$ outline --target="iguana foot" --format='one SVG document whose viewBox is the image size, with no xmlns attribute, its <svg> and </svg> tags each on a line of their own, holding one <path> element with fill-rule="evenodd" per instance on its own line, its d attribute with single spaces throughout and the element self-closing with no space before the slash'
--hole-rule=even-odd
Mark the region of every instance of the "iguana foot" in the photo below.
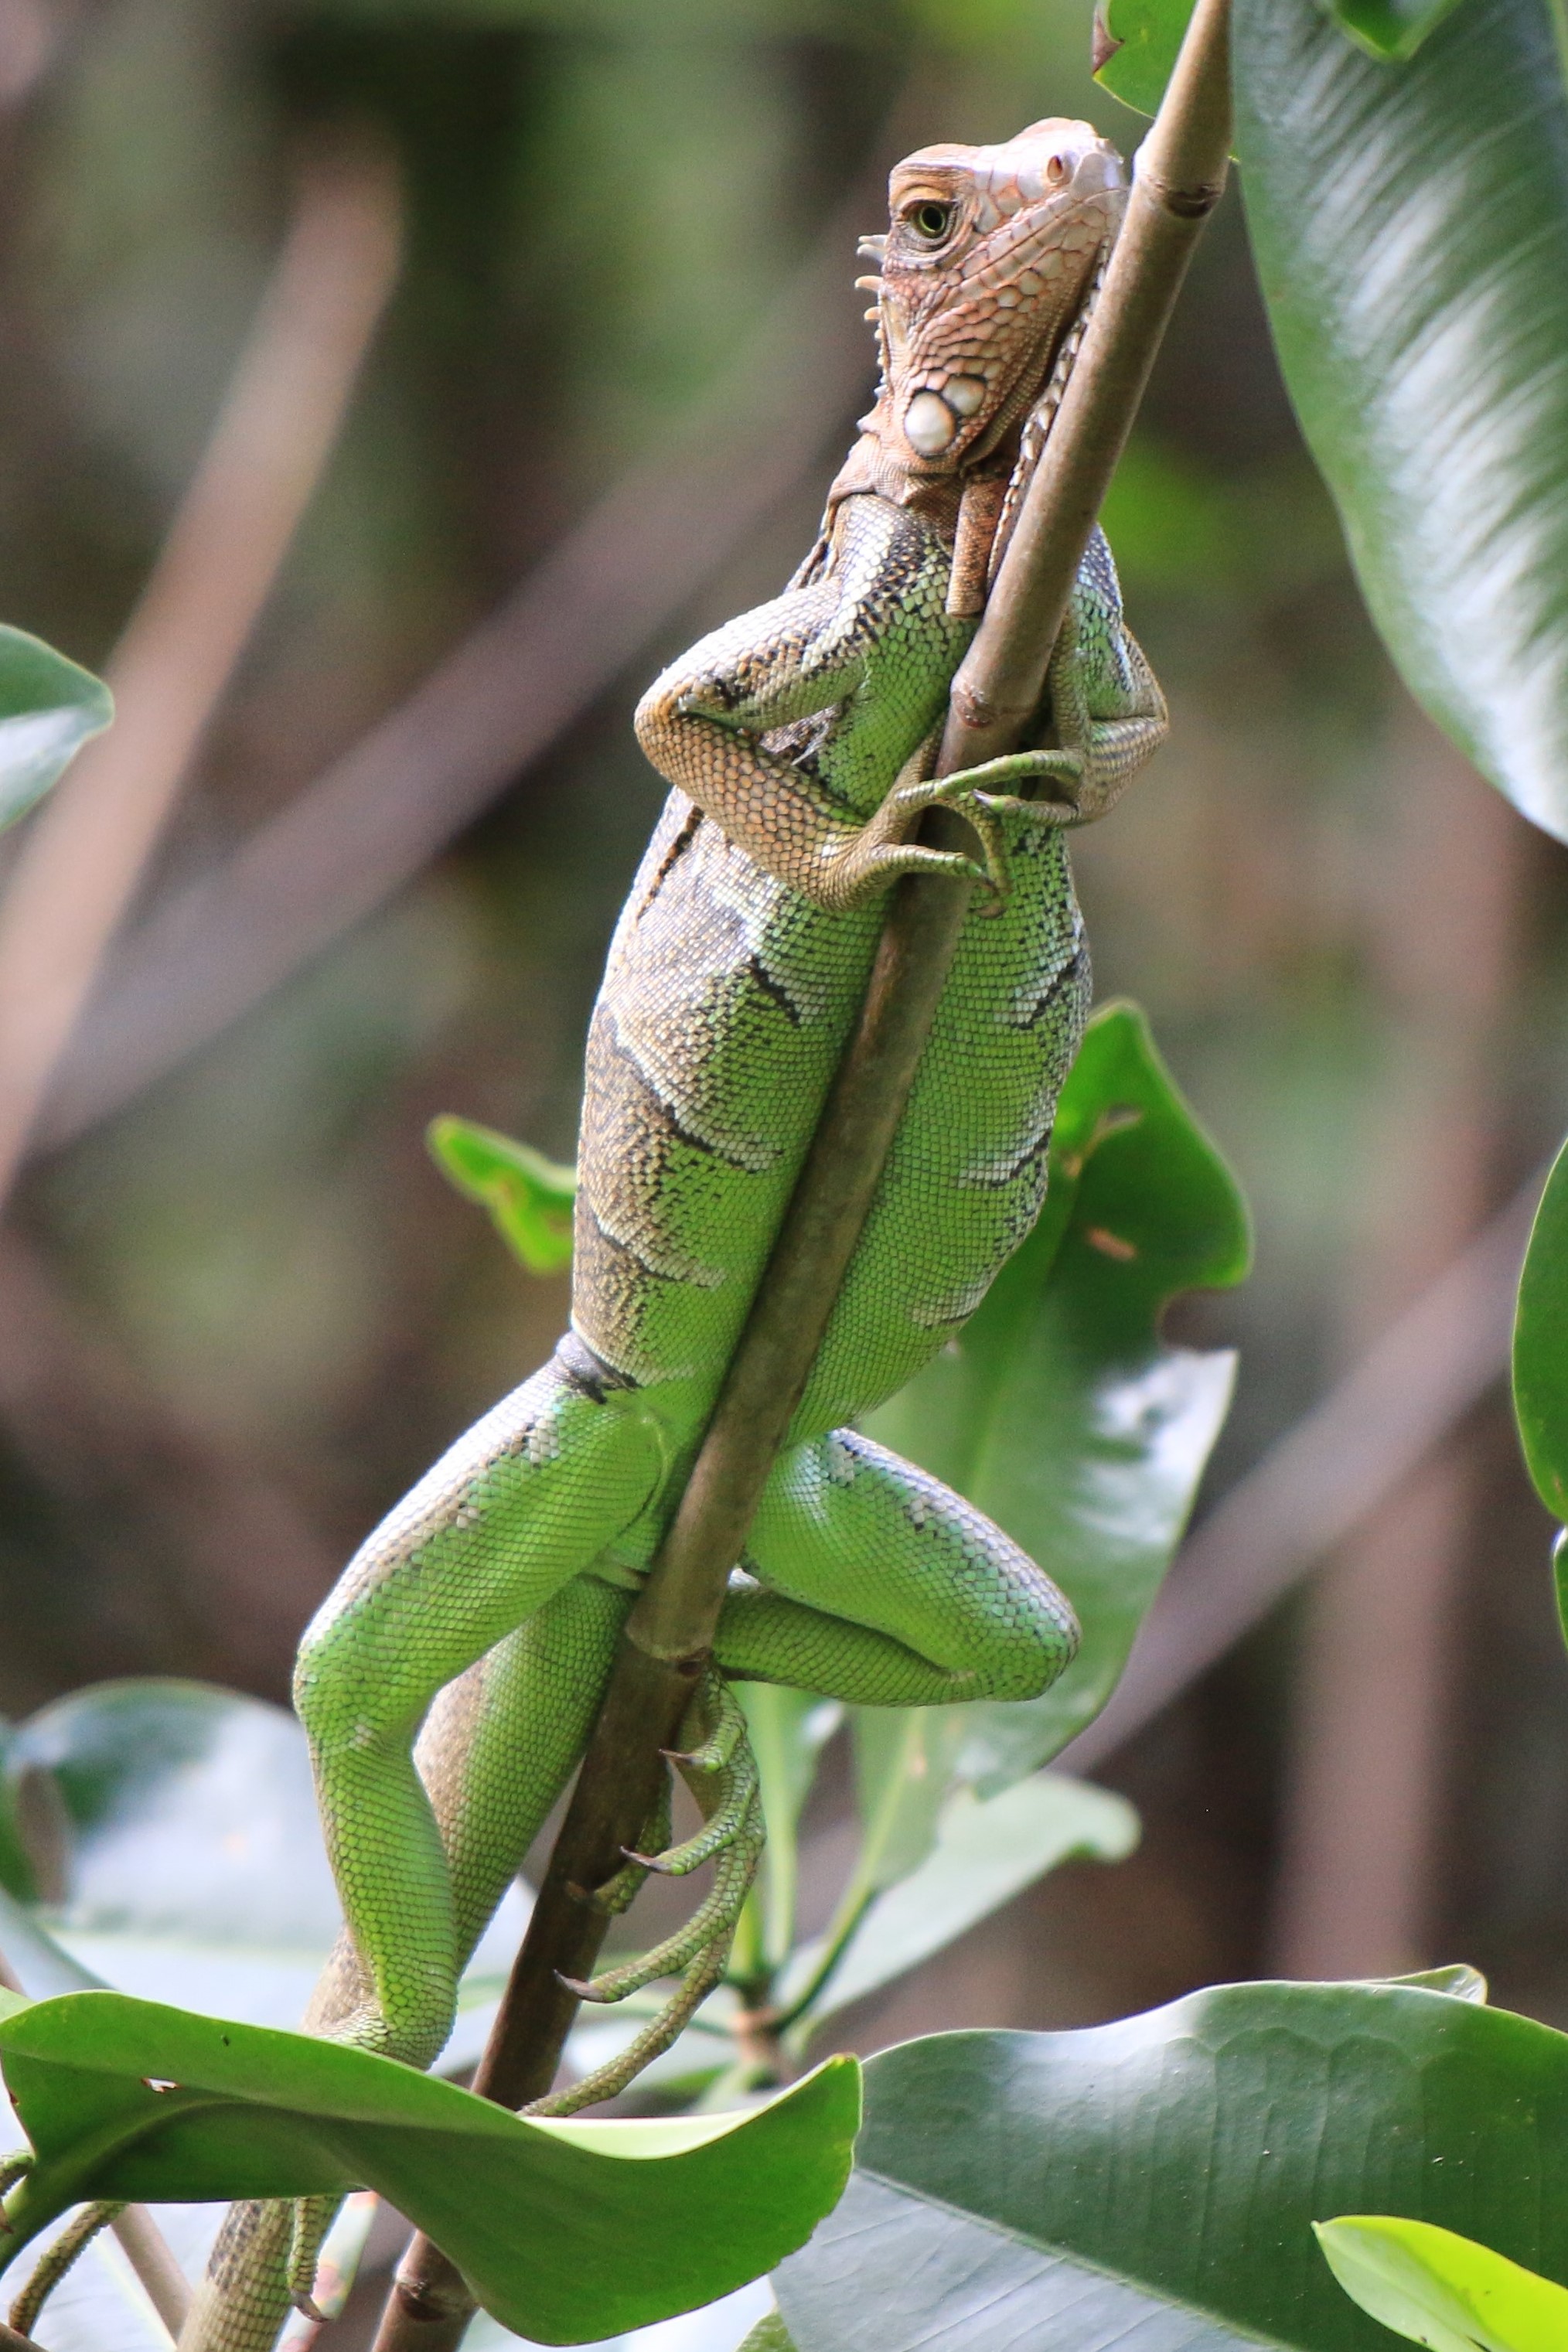
<svg viewBox="0 0 1568 2352">
<path fill-rule="evenodd" d="M 1045 828 L 1072 824 L 1078 815 L 1077 789 L 1084 776 L 1084 757 L 1075 751 L 1044 748 L 1013 753 L 938 778 L 900 785 L 889 798 L 899 806 L 906 824 L 912 814 L 935 804 L 951 808 L 973 828 L 982 845 L 984 878 L 999 899 L 1008 893 L 1005 819 L 1021 819 Z M 996 786 L 1044 782 L 1065 787 L 1059 797 L 1036 798 L 996 790 Z"/>
<path fill-rule="evenodd" d="M 721 1675 L 711 1669 L 698 1689 L 682 1737 L 700 1735 L 698 1746 L 671 1756 L 706 1816 L 702 1831 L 681 1843 L 653 1855 L 628 1854 L 627 1867 L 599 1892 L 600 1904 L 614 1890 L 616 1908 L 624 1907 L 623 1885 L 634 1874 L 638 1883 L 648 1871 L 682 1876 L 710 1859 L 717 1863 L 713 1885 L 689 1921 L 650 1950 L 589 1980 L 563 1979 L 579 1997 L 597 2004 L 615 2003 L 661 1978 L 680 1975 L 680 1989 L 623 2053 L 568 2088 L 535 2104 L 526 2112 L 562 2115 L 616 2095 L 654 2058 L 670 2046 L 723 1974 L 735 1928 L 764 1843 L 758 1775 L 741 1708 Z"/>
<path fill-rule="evenodd" d="M 124 2210 L 124 2200 L 88 2204 L 40 2257 L 11 2308 L 8 2324 L 19 2336 L 29 2336 L 47 2297 L 63 2280 L 89 2242 Z"/>
<path fill-rule="evenodd" d="M 1005 818 L 1020 817 L 1039 826 L 1058 826 L 1078 820 L 1078 788 L 1084 773 L 1084 758 L 1076 751 L 1045 748 L 1009 754 L 938 779 L 915 775 L 895 784 L 877 812 L 833 857 L 831 888 L 822 893 L 826 903 L 847 906 L 860 902 L 902 874 L 941 873 L 984 882 L 1000 900 L 1008 892 Z M 907 839 L 918 814 L 937 804 L 952 808 L 977 835 L 983 855 L 978 861 L 957 851 L 941 850 Z M 1063 789 L 1061 796 L 1037 800 L 996 791 L 995 786 L 1048 780 Z"/>
</svg>

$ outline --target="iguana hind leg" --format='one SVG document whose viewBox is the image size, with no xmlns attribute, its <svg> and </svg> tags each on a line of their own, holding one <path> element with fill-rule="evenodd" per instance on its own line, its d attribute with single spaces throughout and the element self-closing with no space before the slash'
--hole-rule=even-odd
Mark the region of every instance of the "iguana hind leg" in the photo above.
<svg viewBox="0 0 1568 2352">
<path fill-rule="evenodd" d="M 656 1487 L 664 1464 L 657 1433 L 632 1391 L 597 1391 L 574 1379 L 558 1358 L 482 1420 L 444 1457 L 364 1546 L 305 1635 L 296 1676 L 296 1705 L 310 1741 L 324 1832 L 349 1929 L 371 1981 L 372 1998 L 333 2029 L 341 2037 L 423 2067 L 436 2057 L 450 2029 L 463 1936 L 454 1880 L 490 1881 L 504 1846 L 514 1868 L 519 1796 L 490 1773 L 483 1804 L 472 1788 L 448 1811 L 455 1829 L 452 1862 L 413 1758 L 414 1740 L 437 1695 L 536 1615 L 634 1518 Z M 558 1727 L 533 1724 L 512 1771 L 548 1776 L 539 1762 L 559 1745 Z M 482 1737 L 462 1769 L 489 1754 Z"/>
<path fill-rule="evenodd" d="M 854 1431 L 841 1430 L 786 1453 L 775 1465 L 749 1540 L 747 1563 L 759 1580 L 731 1590 L 721 1622 L 715 1655 L 726 1673 L 739 1678 L 779 1682 L 856 1703 L 899 1706 L 1035 1696 L 1058 1676 L 1076 1651 L 1079 1631 L 1068 1604 L 1049 1578 L 993 1522 L 935 1478 Z"/>
</svg>

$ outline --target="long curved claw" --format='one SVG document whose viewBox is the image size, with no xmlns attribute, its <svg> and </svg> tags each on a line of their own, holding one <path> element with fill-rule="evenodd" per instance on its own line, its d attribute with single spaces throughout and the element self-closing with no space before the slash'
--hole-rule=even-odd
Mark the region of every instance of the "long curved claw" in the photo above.
<svg viewBox="0 0 1568 2352">
<path fill-rule="evenodd" d="M 737 1837 L 760 1783 L 756 1766 L 748 1743 L 732 1755 L 717 1804 L 700 1831 L 679 1844 L 651 1854 L 637 1853 L 627 1857 L 639 1868 L 666 1876 L 685 1876 L 721 1852 Z M 720 1768 L 693 1766 L 689 1759 L 682 1764 L 683 1778 L 695 1770 L 711 1771 Z M 696 1791 L 701 1803 L 704 1792 Z"/>
<path fill-rule="evenodd" d="M 687 1770 L 710 1775 L 721 1770 L 747 1740 L 746 1716 L 725 1681 L 711 1673 L 704 1676 L 694 1696 L 695 1705 L 714 1714 L 712 1723 L 699 1745 L 691 1749 L 668 1751 L 669 1760 Z"/>
<path fill-rule="evenodd" d="M 689 1920 L 666 1939 L 635 1959 L 597 1975 L 590 1980 L 562 1979 L 580 1998 L 597 2004 L 611 2004 L 655 1981 L 682 1972 L 700 1952 L 721 1940 L 725 1955 L 741 1908 L 752 1880 L 765 1838 L 759 1804 L 750 1800 L 740 1821 L 726 1835 L 712 1888 Z"/>
<path fill-rule="evenodd" d="M 29 2336 L 47 2297 L 63 2280 L 89 2242 L 124 2210 L 124 2200 L 90 2203 L 43 2253 L 10 2309 L 9 2325 L 19 2336 Z"/>
<path fill-rule="evenodd" d="M 592 1901 L 595 1908 L 614 1917 L 627 1909 L 646 1880 L 648 1871 L 659 1869 L 663 1856 L 658 1850 L 667 1846 L 672 1832 L 671 1790 L 668 1773 L 661 1778 L 660 1794 L 643 1833 L 647 1843 L 657 1850 L 652 1857 L 625 1849 L 627 1865 L 594 1891 Z"/>
<path fill-rule="evenodd" d="M 689 1966 L 677 1994 L 621 2053 L 572 2084 L 528 2105 L 522 2114 L 563 2116 L 616 2096 L 655 2059 L 673 2045 L 708 1994 L 721 1980 L 728 1959 L 728 1938 L 710 1946 Z"/>
<path fill-rule="evenodd" d="M 630 1873 L 682 1875 L 710 1859 L 716 1864 L 712 1887 L 689 1921 L 650 1950 L 589 1980 L 562 1979 L 579 1998 L 598 2004 L 612 2004 L 661 1978 L 679 1975 L 679 1989 L 625 2052 L 579 2083 L 536 2104 L 526 2112 L 562 2115 L 614 2096 L 678 2038 L 700 2003 L 723 1977 L 736 1926 L 765 1842 L 758 1769 L 746 1736 L 745 1717 L 721 1677 L 712 1669 L 702 1678 L 681 1731 L 684 1738 L 699 1735 L 684 1752 L 673 1757 L 706 1817 L 698 1835 L 659 1853 L 628 1855 L 627 1869 L 607 1883 L 616 1890 Z"/>
</svg>

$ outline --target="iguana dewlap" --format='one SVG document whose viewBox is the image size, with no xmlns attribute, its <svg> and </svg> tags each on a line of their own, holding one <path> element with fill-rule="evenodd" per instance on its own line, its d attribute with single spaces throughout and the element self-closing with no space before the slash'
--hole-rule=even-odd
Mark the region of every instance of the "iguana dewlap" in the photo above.
<svg viewBox="0 0 1568 2352">
<path fill-rule="evenodd" d="M 996 147 L 931 146 L 894 170 L 889 236 L 871 242 L 883 376 L 877 402 L 831 493 L 822 540 L 784 594 L 710 635 L 658 678 L 637 709 L 638 740 L 674 788 L 619 919 L 588 1042 L 571 1332 L 550 1361 L 458 1441 L 365 1543 L 304 1637 L 296 1687 L 351 1937 L 316 2003 L 316 2023 L 423 2066 L 447 2040 L 459 1969 L 583 1748 L 621 1622 L 675 1504 L 863 996 L 892 877 L 933 866 L 983 875 L 913 1090 L 818 1360 L 732 1582 L 715 1650 L 722 1672 L 885 1706 L 1037 1695 L 1071 1657 L 1077 1628 L 1058 1590 L 1000 1529 L 934 1479 L 855 1433 L 853 1425 L 957 1332 L 1040 1210 L 1052 1114 L 1088 1011 L 1089 967 L 1064 829 L 1102 812 L 1163 737 L 1163 698 L 1123 621 L 1110 551 L 1095 535 L 1056 652 L 1035 749 L 935 785 L 928 781 L 949 690 L 1013 511 L 1008 487 L 1036 450 L 1125 198 L 1119 160 L 1088 125 L 1050 120 Z M 281 2312 L 278 2224 L 237 2216 L 184 2341 L 189 2352 L 266 2352 Z M 907 837 L 936 800 L 970 821 L 975 862 Z M 750 1784 L 725 1834 L 755 1841 Z"/>
</svg>

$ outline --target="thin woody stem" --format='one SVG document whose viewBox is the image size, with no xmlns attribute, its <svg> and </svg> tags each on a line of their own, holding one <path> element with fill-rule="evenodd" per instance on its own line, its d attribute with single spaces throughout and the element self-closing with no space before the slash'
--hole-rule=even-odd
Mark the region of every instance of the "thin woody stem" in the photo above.
<svg viewBox="0 0 1568 2352">
<path fill-rule="evenodd" d="M 896 886 L 862 1016 L 837 1078 L 686 1489 L 644 1590 L 630 1613 L 584 1764 L 474 2088 L 514 2108 L 548 2093 L 578 2003 L 561 1978 L 588 1976 L 608 1923 L 590 1896 L 618 1870 L 649 1815 L 662 1765 L 712 1643 L 728 1578 L 807 1378 L 868 1209 L 932 1023 L 967 908 L 970 886 L 922 876 Z M 1142 152 L 1128 214 L 1080 352 L 979 630 L 955 682 L 939 769 L 944 774 L 1013 747 L 1038 702 L 1049 654 L 1105 488 L 1122 448 L 1196 236 L 1223 188 L 1230 139 L 1226 0 L 1199 0 L 1160 115 Z M 456 2352 L 476 2305 L 455 2266 L 422 2234 L 405 2255 L 374 2352 Z"/>
</svg>

